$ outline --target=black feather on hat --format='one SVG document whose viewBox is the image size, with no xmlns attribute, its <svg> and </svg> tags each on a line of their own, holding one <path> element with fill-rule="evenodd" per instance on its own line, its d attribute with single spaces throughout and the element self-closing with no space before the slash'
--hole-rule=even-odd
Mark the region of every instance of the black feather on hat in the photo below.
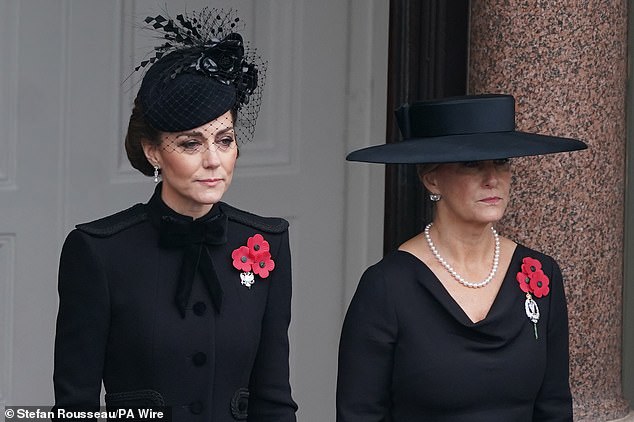
<svg viewBox="0 0 634 422">
<path fill-rule="evenodd" d="M 155 129 L 166 132 L 175 132 L 193 129 L 213 120 L 231 110 L 239 112 L 236 126 L 246 135 L 241 141 L 252 139 L 256 119 L 260 108 L 265 64 L 254 50 L 245 46 L 242 35 L 235 31 L 239 19 L 231 12 L 205 8 L 187 15 L 180 14 L 174 19 L 160 15 L 146 18 L 145 23 L 154 31 L 159 31 L 165 43 L 155 48 L 154 56 L 142 62 L 135 70 L 150 65 L 143 79 L 138 95 L 146 121 Z"/>
</svg>

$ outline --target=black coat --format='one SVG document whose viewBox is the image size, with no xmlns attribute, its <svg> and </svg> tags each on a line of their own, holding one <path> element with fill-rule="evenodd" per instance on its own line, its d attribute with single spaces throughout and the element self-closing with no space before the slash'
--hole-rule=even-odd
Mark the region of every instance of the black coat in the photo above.
<svg viewBox="0 0 634 422">
<path fill-rule="evenodd" d="M 200 273 L 197 271 L 183 318 L 174 302 L 184 252 L 183 248 L 159 246 L 159 219 L 164 215 L 187 222 L 192 219 L 175 213 L 160 200 L 160 187 L 150 201 L 97 221 L 79 226 L 68 235 L 62 250 L 59 272 L 59 293 L 60 301 L 55 346 L 54 388 L 57 407 L 98 406 L 102 381 L 105 388 L 107 406 L 162 404 L 172 407 L 173 421 L 230 421 L 245 419 L 248 399 L 248 421 L 295 421 L 296 406 L 290 393 L 288 327 L 290 319 L 291 271 L 287 221 L 277 218 L 265 218 L 241 211 L 222 203 L 216 204 L 210 214 L 226 214 L 226 242 L 208 247 L 208 255 L 202 254 L 200 259 L 211 258 L 222 292 L 222 302 L 217 311 Z M 275 267 L 265 280 L 255 275 L 255 282 L 249 289 L 241 284 L 240 273 L 232 264 L 232 251 L 247 244 L 247 238 L 261 233 L 269 243 Z"/>
</svg>

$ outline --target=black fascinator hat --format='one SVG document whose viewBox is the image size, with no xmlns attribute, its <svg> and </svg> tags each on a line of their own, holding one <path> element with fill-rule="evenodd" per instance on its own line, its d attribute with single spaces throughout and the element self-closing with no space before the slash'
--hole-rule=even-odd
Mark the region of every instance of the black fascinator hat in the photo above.
<svg viewBox="0 0 634 422">
<path fill-rule="evenodd" d="M 243 135 L 238 137 L 242 142 L 251 140 L 260 106 L 265 64 L 255 51 L 246 45 L 241 34 L 237 32 L 240 20 L 231 9 L 227 11 L 205 8 L 198 12 L 177 15 L 175 19 L 161 15 L 145 18 L 147 28 L 158 33 L 164 44 L 154 48 L 154 55 L 137 66 L 135 71 L 150 66 L 143 78 L 138 96 L 146 122 L 155 129 L 166 132 L 175 132 L 193 129 L 215 119 L 229 111 L 237 112 L 236 129 Z"/>
<path fill-rule="evenodd" d="M 403 136 L 403 141 L 364 148 L 352 152 L 345 158 L 349 161 L 411 164 L 440 163 L 487 160 L 546 154 L 587 149 L 587 144 L 573 139 L 515 131 L 515 100 L 511 95 L 489 94 L 459 97 L 428 101 L 422 101 L 404 105 L 396 110 L 397 122 Z"/>
</svg>

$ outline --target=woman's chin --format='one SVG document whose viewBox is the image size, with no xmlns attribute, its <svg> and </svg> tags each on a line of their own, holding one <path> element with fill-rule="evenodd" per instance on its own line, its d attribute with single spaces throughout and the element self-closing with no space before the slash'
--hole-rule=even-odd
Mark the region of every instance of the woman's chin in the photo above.
<svg viewBox="0 0 634 422">
<path fill-rule="evenodd" d="M 224 194 L 224 189 L 208 189 L 207 191 L 201 192 L 196 196 L 195 200 L 202 205 L 212 205 L 217 203 L 221 201 Z"/>
</svg>

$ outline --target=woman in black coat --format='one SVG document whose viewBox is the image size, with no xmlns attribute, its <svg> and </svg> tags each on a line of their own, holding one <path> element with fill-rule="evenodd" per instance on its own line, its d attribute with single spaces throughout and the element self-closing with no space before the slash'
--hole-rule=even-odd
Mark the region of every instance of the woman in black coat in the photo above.
<svg viewBox="0 0 634 422">
<path fill-rule="evenodd" d="M 347 156 L 352 161 L 418 164 L 419 177 L 435 205 L 434 217 L 422 233 L 407 241 L 364 273 L 346 315 L 340 342 L 337 399 L 337 422 L 409 422 L 413 421 L 486 422 L 572 421 L 572 407 L 568 376 L 568 321 L 561 271 L 552 258 L 497 234 L 493 225 L 502 218 L 509 200 L 511 179 L 510 157 L 544 154 L 586 148 L 581 141 L 516 132 L 514 125 L 514 98 L 506 95 L 484 95 L 415 103 L 397 110 L 398 122 L 405 141 L 356 151 Z"/>
<path fill-rule="evenodd" d="M 230 184 L 238 152 L 237 141 L 244 142 L 251 136 L 261 97 L 262 63 L 244 44 L 234 25 L 239 21 L 232 14 L 206 9 L 201 12 L 171 19 L 149 18 L 145 21 L 164 33 L 167 43 L 158 48 L 140 87 L 126 137 L 126 148 L 131 164 L 146 175 L 153 176 L 157 186 L 149 201 L 96 221 L 80 225 L 67 236 L 61 255 L 59 273 L 59 308 L 55 346 L 54 386 L 57 409 L 95 409 L 99 407 L 101 384 L 105 387 L 105 402 L 110 407 L 168 406 L 174 421 L 295 421 L 296 404 L 292 401 L 289 380 L 289 347 L 287 331 L 290 319 L 291 279 L 288 222 L 279 218 L 265 218 L 234 208 L 220 201 Z"/>
</svg>

